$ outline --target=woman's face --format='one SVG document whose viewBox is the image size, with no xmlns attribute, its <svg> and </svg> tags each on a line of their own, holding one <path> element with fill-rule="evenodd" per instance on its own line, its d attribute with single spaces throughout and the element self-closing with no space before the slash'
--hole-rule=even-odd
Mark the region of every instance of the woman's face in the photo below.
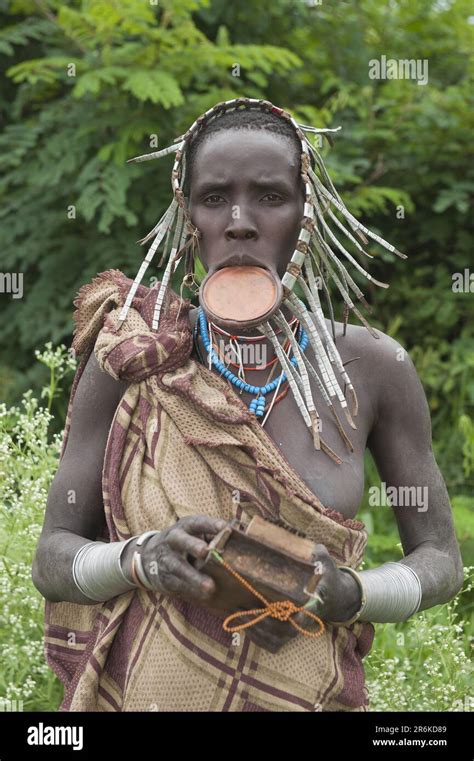
<svg viewBox="0 0 474 761">
<path fill-rule="evenodd" d="M 200 256 L 207 273 L 225 266 L 250 265 L 267 267 L 282 278 L 295 248 L 302 221 L 304 206 L 303 184 L 300 175 L 300 160 L 292 144 L 285 137 L 261 130 L 230 130 L 214 134 L 198 147 L 194 160 L 188 205 L 192 222 L 201 231 Z"/>
</svg>

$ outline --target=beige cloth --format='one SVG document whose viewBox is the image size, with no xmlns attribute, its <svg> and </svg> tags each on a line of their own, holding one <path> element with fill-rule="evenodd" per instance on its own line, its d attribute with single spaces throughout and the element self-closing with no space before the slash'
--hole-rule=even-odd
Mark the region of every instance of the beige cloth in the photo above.
<svg viewBox="0 0 474 761">
<path fill-rule="evenodd" d="M 227 382 L 190 357 L 193 343 L 189 319 L 190 303 L 168 290 L 159 333 L 150 328 L 159 283 L 152 289 L 140 286 L 123 326 L 117 327 L 118 315 L 132 281 L 117 270 L 108 270 L 80 289 L 76 302 L 74 348 L 82 356 L 71 394 L 62 453 L 67 445 L 70 417 L 78 380 L 93 347 L 102 370 L 131 382 L 117 409 L 109 432 L 103 470 L 103 494 L 107 533 L 104 538 L 111 541 L 123 540 L 150 529 L 164 529 L 184 516 L 201 513 L 230 520 L 235 517 L 246 522 L 254 515 L 278 517 L 326 547 L 337 564 L 356 568 L 362 559 L 367 539 L 364 525 L 322 505 Z M 45 648 L 48 662 L 65 684 L 65 694 L 60 711 L 367 711 L 368 698 L 362 661 L 373 643 L 373 624 L 358 622 L 349 627 L 327 625 L 324 634 L 317 639 L 298 635 L 273 654 L 254 644 L 244 632 L 237 636 L 223 630 L 221 620 L 203 608 L 166 595 L 136 589 L 94 606 L 46 602 Z"/>
</svg>

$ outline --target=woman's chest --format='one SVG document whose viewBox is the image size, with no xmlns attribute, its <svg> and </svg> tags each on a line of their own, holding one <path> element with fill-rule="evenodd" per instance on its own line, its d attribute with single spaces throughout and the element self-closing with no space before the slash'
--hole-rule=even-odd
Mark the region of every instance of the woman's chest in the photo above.
<svg viewBox="0 0 474 761">
<path fill-rule="evenodd" d="M 357 430 L 351 429 L 339 408 L 338 415 L 349 438 L 352 446 L 352 451 L 346 446 L 337 429 L 333 415 L 320 397 L 319 390 L 311 383 L 312 392 L 320 420 L 320 437 L 339 457 L 342 461 L 339 465 L 321 450 L 315 450 L 310 429 L 305 424 L 291 390 L 277 403 L 273 405 L 264 423 L 264 430 L 277 446 L 283 456 L 297 473 L 307 486 L 325 506 L 339 512 L 347 518 L 356 517 L 363 495 L 364 487 L 364 456 L 368 431 L 368 415 L 363 398 L 359 405 L 359 413 L 356 419 Z M 234 392 L 247 407 L 255 396 L 239 389 L 232 385 Z M 247 370 L 246 379 L 251 385 L 262 385 L 261 373 Z M 201 357 L 195 347 L 191 358 L 201 362 Z M 272 402 L 273 394 L 267 396 L 266 409 L 268 410 Z"/>
<path fill-rule="evenodd" d="M 307 427 L 290 389 L 285 397 L 272 408 L 264 424 L 264 430 L 274 442 L 282 454 L 308 487 L 326 507 L 336 510 L 347 518 L 356 517 L 363 495 L 364 487 L 364 456 L 366 441 L 363 424 L 359 417 L 357 430 L 352 430 L 347 424 L 342 423 L 353 448 L 351 452 L 341 438 L 328 407 L 318 405 L 318 398 L 314 392 L 314 398 L 318 411 L 320 426 L 319 435 L 324 442 L 338 457 L 342 462 L 337 463 L 321 449 L 315 450 L 311 429 Z M 238 389 L 233 389 L 248 406 L 253 396 L 244 393 L 240 395 Z"/>
</svg>

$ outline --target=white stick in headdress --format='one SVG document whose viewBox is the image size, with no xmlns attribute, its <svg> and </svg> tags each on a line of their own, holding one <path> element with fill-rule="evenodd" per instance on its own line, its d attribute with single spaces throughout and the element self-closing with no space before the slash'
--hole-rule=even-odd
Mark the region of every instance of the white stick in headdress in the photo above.
<svg viewBox="0 0 474 761">
<path fill-rule="evenodd" d="M 160 246 L 164 249 L 158 266 L 166 265 L 157 294 L 152 323 L 153 330 L 158 330 L 161 312 L 169 282 L 188 247 L 194 245 L 200 234 L 193 224 L 185 203 L 183 189 L 186 171 L 186 153 L 195 136 L 213 120 L 227 112 L 242 108 L 274 113 L 292 125 L 301 144 L 301 176 L 305 190 L 303 218 L 296 246 L 282 280 L 284 297 L 282 301 L 291 313 L 299 319 L 315 355 L 317 370 L 301 350 L 281 309 L 257 328 L 273 345 L 305 423 L 311 429 L 315 448 L 324 450 L 335 462 L 342 462 L 339 456 L 327 445 L 319 434 L 320 419 L 312 395 L 309 377 L 313 378 L 324 402 L 330 410 L 342 439 L 350 452 L 353 448 L 335 410 L 336 401 L 350 426 L 356 428 L 352 417 L 357 415 L 357 397 L 352 383 L 327 327 L 319 296 L 314 267 L 330 304 L 331 320 L 334 324 L 327 279 L 332 279 L 344 302 L 346 310 L 351 310 L 373 336 L 378 337 L 352 300 L 350 290 L 365 307 L 369 308 L 362 292 L 340 260 L 340 254 L 364 277 L 379 287 L 387 288 L 388 284 L 375 279 L 352 255 L 338 237 L 342 234 L 358 252 L 373 258 L 365 248 L 369 238 L 400 258 L 407 258 L 393 246 L 363 225 L 349 212 L 329 177 L 321 155 L 304 133 L 323 134 L 330 140 L 331 133 L 338 132 L 341 128 L 319 128 L 299 123 L 288 113 L 265 100 L 237 98 L 219 103 L 197 119 L 187 131 L 166 148 L 129 159 L 127 163 L 138 163 L 176 153 L 171 176 L 173 199 L 169 207 L 155 226 L 139 243 L 143 244 L 155 238 L 133 282 L 119 317 L 119 325 L 123 324 L 145 272 Z M 289 361 L 276 336 L 272 323 L 283 331 L 290 341 L 295 363 Z M 312 313 L 292 290 L 298 281 Z M 349 410 L 345 395 L 346 387 L 352 400 L 352 415 Z M 344 384 L 343 391 L 336 372 Z"/>
</svg>

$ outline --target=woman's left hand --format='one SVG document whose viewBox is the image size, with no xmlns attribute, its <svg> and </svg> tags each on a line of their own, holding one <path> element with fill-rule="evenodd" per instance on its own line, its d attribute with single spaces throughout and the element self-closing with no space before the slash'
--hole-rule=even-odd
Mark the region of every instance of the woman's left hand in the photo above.
<svg viewBox="0 0 474 761">
<path fill-rule="evenodd" d="M 315 563 L 319 562 L 321 577 L 315 591 L 321 598 L 323 602 L 316 602 L 314 609 L 308 609 L 325 622 L 338 621 L 347 621 L 359 610 L 361 602 L 360 590 L 358 584 L 351 574 L 339 570 L 325 546 L 321 544 L 317 544 L 314 549 L 313 558 Z M 284 622 L 268 617 L 260 622 L 243 630 L 250 639 L 261 647 L 275 653 L 289 641 L 299 634 L 304 637 L 290 622 Z M 302 627 L 312 631 L 316 631 L 316 622 L 310 617 L 301 612 L 293 615 L 293 620 Z"/>
<path fill-rule="evenodd" d="M 315 604 L 314 613 L 327 622 L 335 621 L 340 622 L 349 621 L 361 606 L 361 592 L 358 584 L 351 574 L 338 568 L 325 546 L 321 544 L 316 544 L 313 553 L 314 562 L 320 562 L 322 576 L 314 592 L 321 597 L 322 601 Z"/>
</svg>

